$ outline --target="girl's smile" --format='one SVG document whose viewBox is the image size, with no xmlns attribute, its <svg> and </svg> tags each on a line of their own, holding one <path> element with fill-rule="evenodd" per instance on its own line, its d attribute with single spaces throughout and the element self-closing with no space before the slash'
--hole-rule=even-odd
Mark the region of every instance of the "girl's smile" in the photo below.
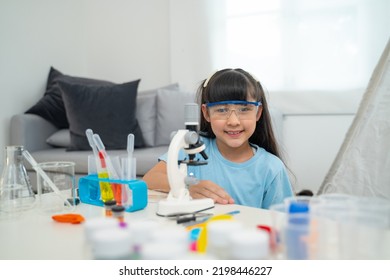
<svg viewBox="0 0 390 280">
<path fill-rule="evenodd" d="M 240 131 L 225 131 L 225 133 L 226 133 L 230 136 L 236 138 L 240 136 L 242 134 L 243 130 L 238 130 Z"/>
</svg>

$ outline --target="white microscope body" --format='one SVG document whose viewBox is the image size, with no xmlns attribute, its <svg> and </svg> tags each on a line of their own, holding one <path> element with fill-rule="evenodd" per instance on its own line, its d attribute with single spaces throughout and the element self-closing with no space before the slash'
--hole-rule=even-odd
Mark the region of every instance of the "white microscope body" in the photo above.
<svg viewBox="0 0 390 280">
<path fill-rule="evenodd" d="M 207 162 L 192 161 L 196 153 L 200 153 L 206 159 L 208 158 L 204 153 L 205 145 L 199 141 L 199 136 L 195 129 L 198 124 L 198 117 L 187 117 L 187 110 L 185 124 L 187 129 L 178 130 L 171 141 L 168 152 L 167 167 L 167 172 L 170 189 L 167 199 L 159 201 L 157 209 L 157 214 L 161 216 L 167 216 L 182 213 L 192 213 L 196 212 L 211 213 L 214 207 L 214 202 L 211 198 L 197 199 L 192 199 L 189 193 L 188 185 L 195 184 L 196 179 L 187 175 L 187 165 L 198 165 L 207 164 Z M 186 108 L 193 114 L 198 115 L 198 105 L 194 103 L 186 104 Z M 179 153 L 182 148 L 189 156 L 190 160 L 179 162 Z"/>
</svg>

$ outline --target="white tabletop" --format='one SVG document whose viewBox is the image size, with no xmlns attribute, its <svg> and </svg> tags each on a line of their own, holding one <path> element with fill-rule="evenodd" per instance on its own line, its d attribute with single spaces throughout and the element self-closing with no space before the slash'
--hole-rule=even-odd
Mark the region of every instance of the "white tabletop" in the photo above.
<svg viewBox="0 0 390 280">
<path fill-rule="evenodd" d="M 53 213 L 40 211 L 38 207 L 35 209 L 25 212 L 18 217 L 0 217 L 0 259 L 7 260 L 33 259 L 44 260 L 48 259 L 65 260 L 70 260 L 89 259 L 90 257 L 86 252 L 85 248 L 84 231 L 84 224 L 57 223 L 51 217 Z M 214 210 L 214 214 L 222 214 L 237 210 L 241 212 L 235 215 L 235 219 L 241 221 L 245 226 L 255 228 L 258 224 L 267 225 L 271 225 L 271 219 L 270 211 L 261 209 L 248 207 L 237 205 L 217 205 Z M 142 210 L 130 213 L 126 212 L 125 216 L 125 220 L 128 224 L 135 220 L 144 219 L 150 219 L 157 220 L 163 223 L 169 223 L 176 224 L 176 222 L 156 215 L 156 211 L 157 201 L 166 197 L 166 194 L 158 193 L 153 191 L 149 193 L 148 206 Z M 76 208 L 74 213 L 82 214 L 86 220 L 95 217 L 104 216 L 104 209 L 101 207 L 81 203 Z"/>
</svg>

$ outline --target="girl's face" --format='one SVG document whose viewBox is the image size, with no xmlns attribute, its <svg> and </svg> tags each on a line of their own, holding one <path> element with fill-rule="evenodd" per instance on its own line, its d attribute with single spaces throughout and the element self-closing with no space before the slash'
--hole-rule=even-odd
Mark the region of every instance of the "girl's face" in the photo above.
<svg viewBox="0 0 390 280">
<path fill-rule="evenodd" d="M 224 105 L 225 107 L 220 108 L 208 107 L 204 104 L 202 104 L 202 112 L 205 119 L 209 122 L 216 137 L 216 140 L 219 148 L 239 148 L 249 146 L 249 139 L 255 131 L 256 123 L 261 116 L 262 110 L 262 106 L 258 106 L 255 112 L 249 113 L 243 110 L 240 111 L 240 105 Z M 247 100 L 251 102 L 255 100 Z"/>
</svg>

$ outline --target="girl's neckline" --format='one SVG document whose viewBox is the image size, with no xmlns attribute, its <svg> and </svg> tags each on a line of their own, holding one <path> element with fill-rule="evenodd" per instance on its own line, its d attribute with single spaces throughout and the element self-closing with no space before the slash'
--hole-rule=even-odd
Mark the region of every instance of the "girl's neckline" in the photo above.
<svg viewBox="0 0 390 280">
<path fill-rule="evenodd" d="M 257 149 L 256 147 L 251 145 L 252 150 L 253 154 L 254 157 L 255 153 L 256 155 Z"/>
<path fill-rule="evenodd" d="M 223 152 L 222 153 L 217 144 L 217 143 L 216 139 L 213 140 L 215 140 L 213 144 L 215 148 L 218 152 L 220 156 L 221 157 L 225 160 L 233 163 L 240 164 L 250 161 L 256 154 L 257 150 L 257 147 L 250 143 L 249 144 L 251 153 L 248 156 L 248 157 L 241 161 L 237 161 L 233 160 L 228 157 L 225 156 Z M 248 151 L 244 152 L 247 153 L 248 153 Z"/>
</svg>

